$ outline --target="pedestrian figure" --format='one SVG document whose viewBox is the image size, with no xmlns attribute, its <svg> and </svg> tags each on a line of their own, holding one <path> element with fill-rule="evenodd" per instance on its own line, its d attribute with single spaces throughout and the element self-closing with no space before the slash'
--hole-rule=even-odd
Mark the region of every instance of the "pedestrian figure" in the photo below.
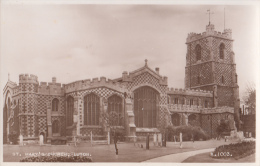
<svg viewBox="0 0 260 166">
<path fill-rule="evenodd" d="M 115 145 L 116 155 L 118 155 L 117 143 L 118 139 L 116 132 L 114 134 L 114 143 Z"/>
</svg>

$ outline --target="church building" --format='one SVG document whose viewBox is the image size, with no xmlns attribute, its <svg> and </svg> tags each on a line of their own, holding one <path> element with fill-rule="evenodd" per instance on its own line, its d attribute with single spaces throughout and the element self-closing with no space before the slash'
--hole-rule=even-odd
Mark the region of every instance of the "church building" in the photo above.
<svg viewBox="0 0 260 166">
<path fill-rule="evenodd" d="M 100 136 L 105 135 L 109 129 L 109 125 L 115 126 L 119 129 L 125 131 L 126 139 L 130 141 L 139 136 L 160 132 L 159 129 L 170 125 L 176 126 L 185 125 L 199 126 L 212 137 L 217 137 L 216 129 L 219 124 L 221 119 L 229 120 L 229 122 L 238 127 L 240 102 L 235 60 L 235 55 L 233 51 L 233 47 L 232 30 L 226 29 L 222 32 L 218 32 L 214 30 L 214 25 L 210 24 L 206 26 L 206 31 L 200 34 L 192 33 L 188 34 L 186 41 L 187 48 L 185 74 L 185 87 L 182 89 L 171 88 L 168 84 L 167 77 L 160 74 L 159 68 L 150 69 L 148 59 L 140 68 L 130 72 L 124 71 L 121 76 L 115 79 L 108 79 L 104 77 L 98 78 L 74 81 L 67 84 L 58 83 L 55 77 L 49 82 L 39 82 L 37 76 L 26 74 L 20 74 L 18 84 L 9 80 L 5 86 L 3 92 L 4 99 L 3 118 L 3 137 L 5 143 L 9 142 L 8 138 L 8 134 L 15 131 L 27 138 L 38 138 L 40 133 L 49 139 L 56 137 L 89 136 L 91 131 L 95 135 Z M 113 122 L 106 117 L 113 114 Z"/>
</svg>

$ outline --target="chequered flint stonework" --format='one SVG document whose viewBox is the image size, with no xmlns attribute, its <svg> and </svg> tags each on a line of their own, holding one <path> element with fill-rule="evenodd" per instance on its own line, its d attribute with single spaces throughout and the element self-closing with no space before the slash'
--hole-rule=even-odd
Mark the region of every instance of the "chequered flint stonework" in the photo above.
<svg viewBox="0 0 260 166">
<path fill-rule="evenodd" d="M 59 105 L 58 110 L 60 115 L 65 115 L 65 101 L 63 96 L 46 95 L 41 95 L 40 93 L 37 97 L 38 102 L 37 109 L 37 114 L 40 115 L 47 115 L 47 102 L 50 102 L 52 105 L 52 100 L 56 98 L 57 99 L 59 100 Z M 51 107 L 52 109 L 52 106 Z"/>
<path fill-rule="evenodd" d="M 230 64 L 216 63 L 215 66 L 215 76 L 216 82 L 218 85 L 231 86 L 232 86 L 232 65 Z M 222 75 L 224 77 L 224 81 L 222 84 Z"/>
<path fill-rule="evenodd" d="M 218 99 L 218 105 L 219 107 L 224 106 L 228 106 L 233 107 L 234 105 L 234 100 L 233 89 L 232 87 L 218 86 L 218 93 L 217 91 Z"/>
<path fill-rule="evenodd" d="M 19 91 L 22 92 L 22 91 L 25 92 L 23 91 L 28 92 L 32 92 L 37 93 L 38 91 L 38 84 L 28 83 L 19 83 Z"/>
<path fill-rule="evenodd" d="M 39 116 L 38 118 L 38 122 L 39 134 L 42 132 L 47 133 L 47 117 L 45 116 Z"/>
<path fill-rule="evenodd" d="M 136 76 L 133 78 L 133 82 L 128 82 L 127 87 L 128 90 L 131 91 L 133 90 L 131 89 L 141 84 L 148 84 L 152 85 L 158 89 L 161 92 L 159 93 L 166 94 L 167 88 L 167 86 L 164 86 L 159 84 L 159 80 L 151 74 L 147 72 L 145 72 L 141 74 Z M 165 105 L 167 103 L 167 99 L 166 101 Z"/>
<path fill-rule="evenodd" d="M 188 66 L 185 68 L 185 72 L 186 82 L 185 84 L 186 88 L 192 87 L 199 86 L 207 84 L 213 83 L 213 79 L 212 74 L 213 76 L 212 66 L 212 62 L 207 62 L 209 63 L 204 63 L 197 65 L 192 66 Z M 200 77 L 199 82 L 198 80 L 198 76 Z M 190 79 L 191 81 L 191 86 L 190 83 Z"/>
<path fill-rule="evenodd" d="M 233 124 L 234 120 L 234 115 L 230 113 L 223 113 L 221 114 L 209 114 L 201 115 L 201 127 L 209 136 L 216 137 L 217 135 L 216 130 L 219 124 L 221 119 L 228 120 L 229 120 L 229 123 Z"/>
<path fill-rule="evenodd" d="M 213 52 L 214 56 L 214 60 L 218 62 L 220 61 L 222 62 L 229 63 L 229 65 L 232 61 L 231 55 L 232 49 L 232 42 L 234 42 L 229 40 L 217 38 L 213 38 L 212 45 Z M 220 51 L 219 47 L 222 42 L 225 46 L 225 50 L 224 59 L 220 59 L 219 53 Z"/>
<path fill-rule="evenodd" d="M 66 134 L 66 130 L 65 117 L 63 116 L 52 116 L 51 120 L 52 122 L 53 123 L 56 119 L 59 123 L 60 127 L 61 136 L 65 136 Z"/>
<path fill-rule="evenodd" d="M 198 40 L 188 44 L 187 47 L 186 65 L 186 66 L 190 66 L 188 65 L 197 63 L 196 55 L 196 51 L 195 49 L 197 45 L 200 45 L 201 47 L 201 62 L 204 62 L 209 60 L 210 58 L 210 54 L 209 43 L 207 38 L 203 38 L 203 39 Z"/>
</svg>

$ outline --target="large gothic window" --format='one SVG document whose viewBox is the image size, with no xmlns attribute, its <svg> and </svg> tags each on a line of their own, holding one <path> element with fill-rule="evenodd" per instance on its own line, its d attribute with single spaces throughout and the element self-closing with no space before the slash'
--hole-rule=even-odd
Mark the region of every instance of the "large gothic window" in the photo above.
<svg viewBox="0 0 260 166">
<path fill-rule="evenodd" d="M 219 48 L 219 55 L 220 59 L 224 59 L 224 53 L 225 45 L 222 43 Z"/>
<path fill-rule="evenodd" d="M 93 93 L 89 94 L 84 97 L 84 125 L 99 125 L 99 121 L 100 105 L 100 98 L 96 95 Z"/>
<path fill-rule="evenodd" d="M 70 96 L 67 98 L 67 111 L 66 118 L 67 126 L 71 126 L 73 123 L 73 119 L 74 105 L 74 98 Z"/>
<path fill-rule="evenodd" d="M 156 127 L 156 118 L 158 110 L 159 94 L 156 90 L 150 87 L 146 86 L 139 88 L 134 91 L 134 109 L 135 119 L 135 123 L 137 127 Z"/>
<path fill-rule="evenodd" d="M 196 53 L 196 60 L 198 60 L 196 61 L 201 60 L 201 46 L 200 45 L 196 45 L 196 49 L 195 47 Z"/>
<path fill-rule="evenodd" d="M 53 111 L 57 112 L 58 110 L 59 100 L 56 98 L 52 100 L 52 111 Z"/>
<path fill-rule="evenodd" d="M 122 126 L 123 124 L 123 107 L 122 102 L 123 102 L 122 98 L 116 95 L 114 95 L 108 98 L 108 112 L 110 116 L 114 116 L 114 120 L 112 125 L 115 126 Z"/>
</svg>

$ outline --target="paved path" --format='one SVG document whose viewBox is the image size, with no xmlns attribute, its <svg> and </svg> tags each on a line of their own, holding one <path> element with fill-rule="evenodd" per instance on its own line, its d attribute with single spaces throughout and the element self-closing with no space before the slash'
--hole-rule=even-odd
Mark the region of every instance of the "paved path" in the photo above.
<svg viewBox="0 0 260 166">
<path fill-rule="evenodd" d="M 203 153 L 209 152 L 213 152 L 215 148 L 211 148 L 209 149 L 205 149 L 193 151 L 185 152 L 181 153 L 173 154 L 168 155 L 156 158 L 154 158 L 143 162 L 175 162 L 180 163 L 186 159 L 192 156 Z"/>
</svg>

